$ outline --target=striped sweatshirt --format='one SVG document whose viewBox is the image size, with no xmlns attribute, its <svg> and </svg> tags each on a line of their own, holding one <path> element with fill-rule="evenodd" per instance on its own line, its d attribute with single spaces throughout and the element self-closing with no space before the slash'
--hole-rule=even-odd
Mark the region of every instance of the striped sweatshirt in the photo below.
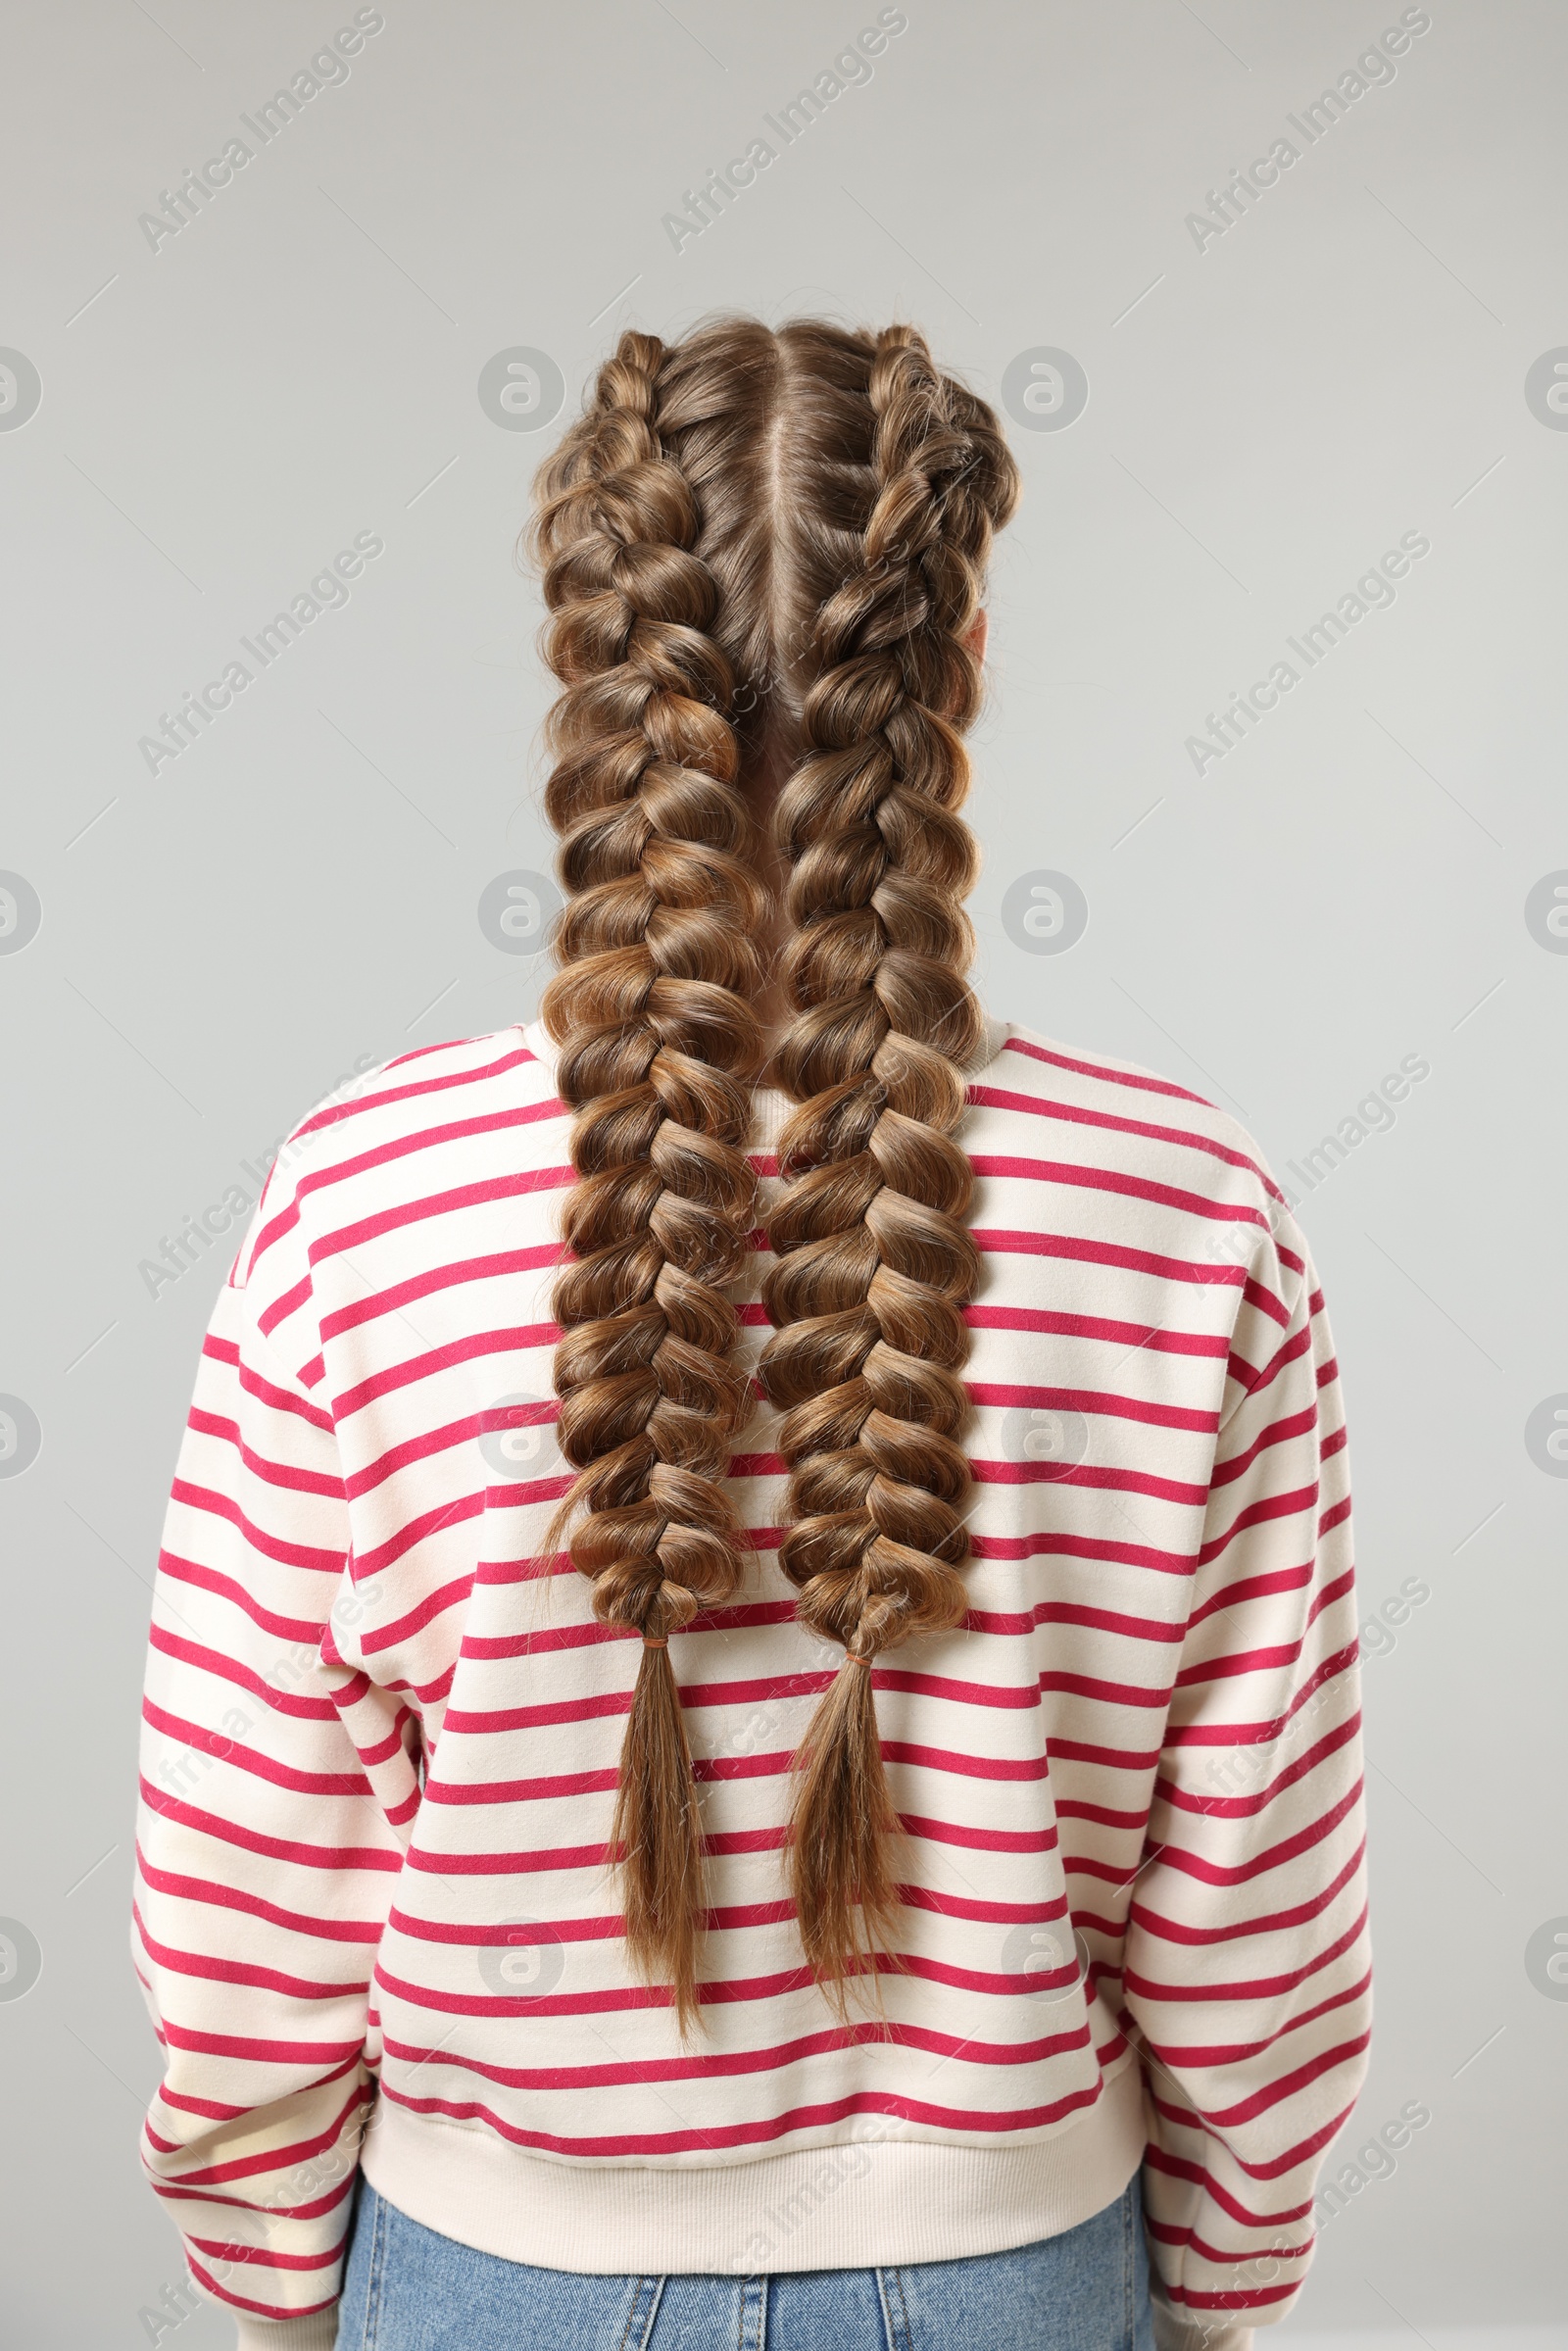
<svg viewBox="0 0 1568 2351">
<path fill-rule="evenodd" d="M 742 1590 L 671 1639 L 703 1815 L 709 1896 L 701 2033 L 683 2043 L 666 1997 L 627 1969 L 608 1844 L 619 1749 L 641 1645 L 593 1618 L 590 1585 L 543 1547 L 568 1474 L 553 1438 L 551 1296 L 569 1125 L 536 1025 L 405 1055 L 306 1118 L 283 1147 L 211 1322 L 166 1521 L 146 1672 L 133 1955 L 167 2061 L 143 2151 L 201 2287 L 232 2308 L 242 2346 L 327 2347 L 357 2170 L 413 2219 L 489 2254 L 580 2273 L 761 2272 L 897 2265 L 988 2253 L 1062 2231 L 1113 2201 L 1141 2165 L 1161 2339 L 1225 2346 L 1288 2311 L 1311 2253 L 1313 2178 L 1362 2080 L 1369 2017 L 1355 1626 L 1345 1428 L 1333 1343 L 1306 1245 L 1251 1139 L 1227 1114 L 1159 1076 L 994 1024 L 965 1115 L 982 1280 L 968 1309 L 972 1545 L 965 1623 L 883 1654 L 872 1681 L 901 1838 L 899 1941 L 869 1997 L 840 2023 L 805 1970 L 782 1870 L 794 1750 L 842 1655 L 801 1627 L 777 1555 L 786 1478 L 760 1394 L 729 1475 L 749 1552 Z M 763 1200 L 749 1278 L 737 1286 L 744 1361 L 756 1368 L 781 1099 L 761 1093 L 753 1142 Z"/>
</svg>

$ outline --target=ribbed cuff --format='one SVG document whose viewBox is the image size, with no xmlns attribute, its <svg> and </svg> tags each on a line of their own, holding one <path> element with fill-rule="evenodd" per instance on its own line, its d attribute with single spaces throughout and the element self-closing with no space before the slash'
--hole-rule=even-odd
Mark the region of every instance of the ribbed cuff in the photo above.
<svg viewBox="0 0 1568 2351">
<path fill-rule="evenodd" d="M 277 2321 L 267 2320 L 249 2313 L 237 2312 L 237 2351 L 333 2351 L 337 2335 L 338 2304 L 301 2318 Z"/>
<path fill-rule="evenodd" d="M 1154 2288 L 1151 2296 L 1155 2351 L 1252 2351 L 1253 2327 L 1237 2324 L 1230 2315 L 1219 2312 L 1205 2315 L 1190 2314 L 1174 2307 Z"/>
</svg>

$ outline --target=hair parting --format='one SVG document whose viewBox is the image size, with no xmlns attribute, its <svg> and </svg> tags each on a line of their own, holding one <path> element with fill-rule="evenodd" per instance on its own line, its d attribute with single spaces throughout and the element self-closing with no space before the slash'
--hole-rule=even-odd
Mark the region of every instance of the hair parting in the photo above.
<svg viewBox="0 0 1568 2351">
<path fill-rule="evenodd" d="M 532 538 L 549 611 L 544 651 L 563 688 L 551 716 L 548 798 L 567 898 L 544 1010 L 573 1129 L 557 1312 L 561 1445 L 576 1473 L 562 1520 L 601 1620 L 644 1637 L 621 1759 L 612 1835 L 632 1961 L 670 1990 L 684 2029 L 697 2017 L 704 1846 L 669 1637 L 737 1589 L 742 1549 L 723 1481 L 750 1394 L 732 1359 L 738 1318 L 730 1297 L 756 1214 L 745 1143 L 763 1041 L 757 1012 L 769 904 L 757 872 L 759 779 L 780 775 L 773 838 L 788 870 L 782 972 L 790 1012 L 771 1072 L 790 1100 L 764 1303 L 774 1327 L 760 1367 L 791 1476 L 780 1565 L 798 1589 L 797 1617 L 845 1652 L 798 1753 L 788 1872 L 808 1962 L 842 2012 L 851 1983 L 885 1963 L 897 1928 L 897 1822 L 878 1739 L 873 1663 L 890 1647 L 963 1620 L 966 1304 L 978 1264 L 964 1221 L 973 1177 L 956 1134 L 983 1023 L 965 979 L 973 941 L 962 906 L 977 855 L 959 815 L 980 675 L 970 647 L 991 538 L 1016 502 L 1016 473 L 991 409 L 934 366 L 918 333 L 729 318 L 673 345 L 627 332 L 540 478 Z"/>
</svg>

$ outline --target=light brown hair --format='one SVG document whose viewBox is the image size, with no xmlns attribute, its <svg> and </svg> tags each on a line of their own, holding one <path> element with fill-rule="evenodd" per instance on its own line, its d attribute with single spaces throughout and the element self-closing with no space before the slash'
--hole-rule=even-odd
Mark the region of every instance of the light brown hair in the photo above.
<svg viewBox="0 0 1568 2351">
<path fill-rule="evenodd" d="M 545 796 L 567 896 L 543 1011 L 573 1124 L 556 1364 L 561 1445 L 576 1475 L 561 1519 L 601 1619 L 644 1635 L 612 1829 L 632 1962 L 670 1989 L 684 2030 L 695 2017 L 703 1910 L 701 1827 L 668 1637 L 738 1589 L 744 1554 L 723 1479 L 751 1399 L 732 1359 L 737 1312 L 728 1294 L 751 1241 L 757 1191 L 744 1149 L 764 1042 L 757 1011 L 770 913 L 758 822 L 764 775 L 779 780 L 771 838 L 787 868 L 782 972 L 791 1013 L 768 1074 L 794 1103 L 782 1138 L 761 1375 L 791 1474 L 781 1559 L 803 1623 L 847 1651 L 801 1743 L 788 1867 L 806 1959 L 835 2001 L 890 1942 L 897 1909 L 893 1812 L 877 1735 L 870 1661 L 910 1637 L 956 1627 L 965 1614 L 964 1318 L 978 1266 L 964 1220 L 973 1176 L 956 1133 L 984 1023 L 965 980 L 973 940 L 962 906 L 977 857 L 960 815 L 980 672 L 970 646 L 991 537 L 1015 505 L 1017 475 L 992 410 L 934 365 L 919 333 L 734 318 L 704 326 L 675 345 L 627 331 L 538 480 L 531 539 L 549 612 L 542 647 L 563 688 L 547 726 L 554 763 Z"/>
</svg>

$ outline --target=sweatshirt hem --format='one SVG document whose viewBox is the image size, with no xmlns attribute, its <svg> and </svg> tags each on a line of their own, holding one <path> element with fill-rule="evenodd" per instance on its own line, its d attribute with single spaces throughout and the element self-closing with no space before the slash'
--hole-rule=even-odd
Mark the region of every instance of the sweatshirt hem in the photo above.
<svg viewBox="0 0 1568 2351">
<path fill-rule="evenodd" d="M 1131 2062 L 1109 2079 L 1090 2112 L 1054 2136 L 1001 2147 L 901 2139 L 839 2138 L 755 2161 L 698 2166 L 562 2163 L 521 2151 L 481 2130 L 428 2118 L 382 2100 L 363 2149 L 363 2172 L 375 2190 L 408 2218 L 471 2249 L 533 2266 L 594 2275 L 757 2275 L 808 2270 L 895 2267 L 989 2254 L 1061 2233 L 1114 2202 L 1143 2160 L 1145 2135 L 1139 2069 Z"/>
</svg>

